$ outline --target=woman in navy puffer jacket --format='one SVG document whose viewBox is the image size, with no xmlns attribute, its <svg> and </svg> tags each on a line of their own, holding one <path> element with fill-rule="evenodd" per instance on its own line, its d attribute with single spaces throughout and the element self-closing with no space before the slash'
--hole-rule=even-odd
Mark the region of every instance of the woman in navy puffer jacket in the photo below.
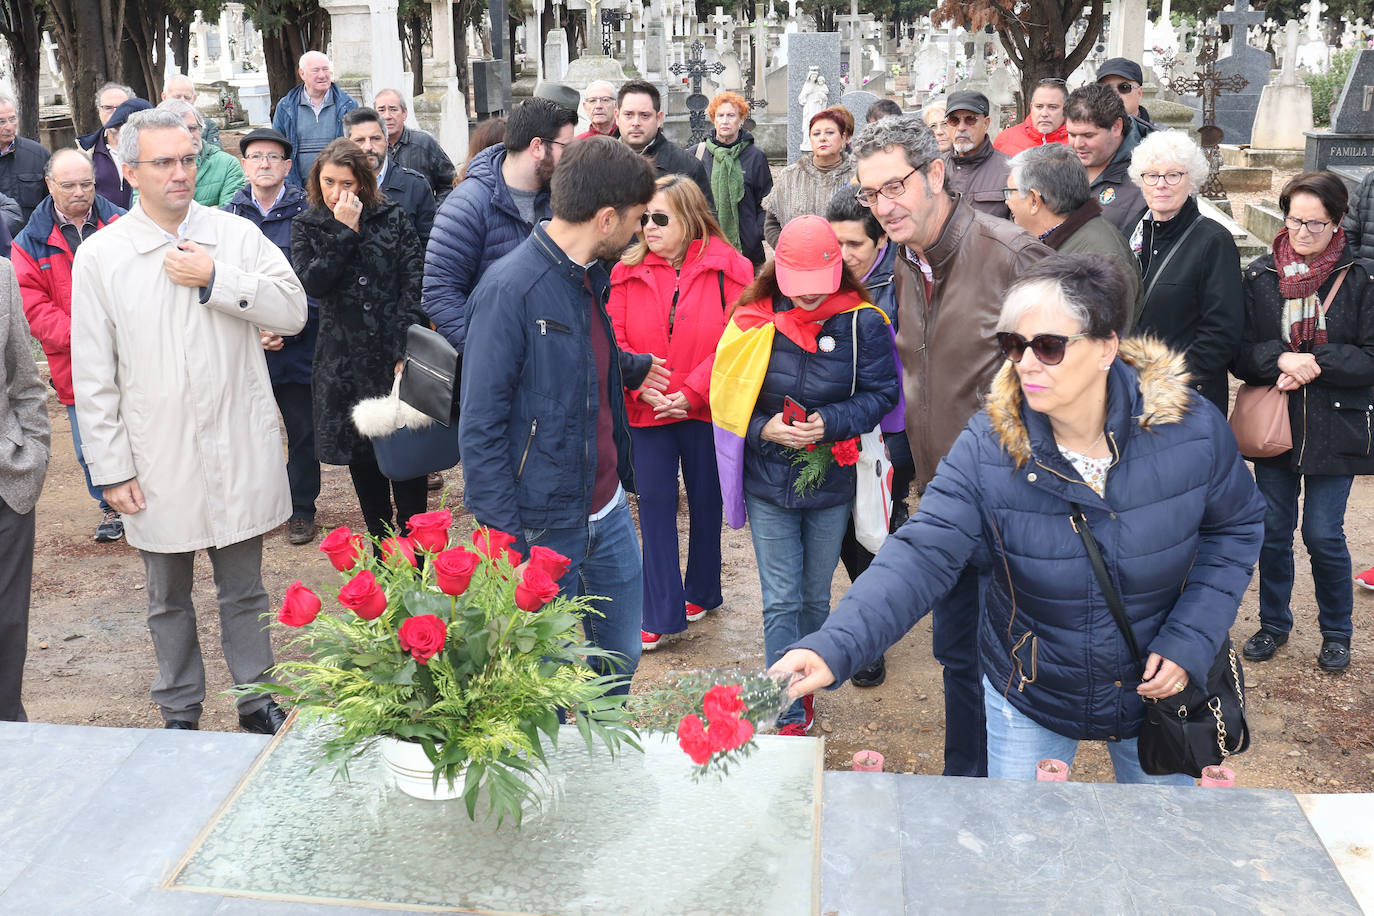
<svg viewBox="0 0 1374 916">
<path fill-rule="evenodd" d="M 745 293 L 731 322 L 742 328 L 752 315 L 774 324 L 771 352 L 748 426 L 743 462 L 743 492 L 762 588 L 765 647 L 769 662 L 777 661 L 791 642 L 819 628 L 830 611 L 830 585 L 855 497 L 856 468 L 832 462 L 815 488 L 799 495 L 797 451 L 813 445 L 820 448 L 870 432 L 897 402 L 898 386 L 890 334 L 884 312 L 871 304 L 862 284 L 845 268 L 836 234 L 823 217 L 811 215 L 795 218 L 781 232 L 775 257 Z M 781 734 L 802 734 L 814 719 L 809 701 L 796 703 L 779 718 Z M 789 397 L 804 409 L 807 418 L 789 424 L 784 417 L 784 399 Z M 717 369 L 727 348 L 728 335 L 717 352 Z M 713 376 L 713 411 L 717 402 Z"/>
<path fill-rule="evenodd" d="M 1118 781 L 1192 784 L 1187 775 L 1147 776 L 1139 766 L 1135 738 L 1144 719 L 1143 700 L 1181 692 L 1191 680 L 1203 684 L 1251 578 L 1262 538 L 1264 505 L 1222 416 L 1189 387 L 1183 357 L 1151 341 L 1118 342 L 1128 314 L 1124 280 L 1116 269 L 1083 255 L 1057 255 L 1032 268 L 1008 293 L 997 335 L 1009 362 L 995 379 L 986 407 L 970 421 L 923 497 L 917 514 L 888 541 L 821 630 L 799 641 L 775 669 L 804 674 L 793 687 L 794 696 L 839 682 L 906 633 L 972 562 L 984 575 L 978 650 L 984 678 L 990 777 L 1032 779 L 1040 758 L 1072 760 L 1078 740 L 1107 740 Z M 1080 504 L 1125 607 L 1136 640 L 1148 658 L 1132 659 L 1070 517 L 1073 503 Z"/>
</svg>

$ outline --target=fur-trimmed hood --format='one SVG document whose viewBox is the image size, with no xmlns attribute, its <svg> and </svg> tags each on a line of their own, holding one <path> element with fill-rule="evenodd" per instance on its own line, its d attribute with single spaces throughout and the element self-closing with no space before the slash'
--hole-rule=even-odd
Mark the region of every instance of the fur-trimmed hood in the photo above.
<svg viewBox="0 0 1374 916">
<path fill-rule="evenodd" d="M 1159 425 L 1181 422 L 1190 407 L 1191 391 L 1185 357 L 1152 337 L 1123 339 L 1109 378 L 1108 424 L 1112 424 L 1114 415 L 1122 406 L 1112 404 L 1117 385 L 1112 384 L 1121 374 L 1121 366 L 1129 367 L 1137 385 L 1134 402 L 1129 405 L 1129 417 L 1144 431 Z M 1032 458 L 1032 437 L 1022 413 L 1023 395 L 1014 366 L 1009 360 L 998 371 L 986 400 L 986 411 L 993 430 L 1018 468 Z"/>
</svg>

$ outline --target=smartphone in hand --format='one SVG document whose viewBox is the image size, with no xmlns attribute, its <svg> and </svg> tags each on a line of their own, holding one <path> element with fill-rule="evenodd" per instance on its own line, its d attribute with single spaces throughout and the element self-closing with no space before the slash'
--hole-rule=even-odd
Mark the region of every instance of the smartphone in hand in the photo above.
<svg viewBox="0 0 1374 916">
<path fill-rule="evenodd" d="M 789 396 L 784 396 L 782 415 L 785 424 L 790 426 L 798 422 L 805 422 L 807 416 L 807 412 L 805 408 Z"/>
</svg>

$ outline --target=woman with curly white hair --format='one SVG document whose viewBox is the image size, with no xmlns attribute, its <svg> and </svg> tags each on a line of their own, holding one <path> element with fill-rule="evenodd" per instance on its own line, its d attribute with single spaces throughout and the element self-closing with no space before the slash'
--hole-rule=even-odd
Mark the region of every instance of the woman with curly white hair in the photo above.
<svg viewBox="0 0 1374 916">
<path fill-rule="evenodd" d="M 1133 153 L 1128 175 L 1142 191 L 1148 210 L 1129 239 L 1139 259 L 1144 287 L 1141 312 L 1133 333 L 1152 336 L 1185 355 L 1191 385 L 1225 414 L 1228 396 L 1227 367 L 1238 350 L 1245 321 L 1244 296 L 1237 248 L 1227 228 L 1201 215 L 1195 196 L 1208 177 L 1208 164 L 1197 144 L 1180 130 L 1155 131 L 1140 142 Z"/>
</svg>

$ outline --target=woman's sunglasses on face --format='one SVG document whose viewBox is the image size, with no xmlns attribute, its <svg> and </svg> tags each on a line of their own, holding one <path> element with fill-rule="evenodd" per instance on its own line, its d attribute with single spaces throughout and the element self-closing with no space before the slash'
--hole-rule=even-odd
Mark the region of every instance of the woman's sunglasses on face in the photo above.
<svg viewBox="0 0 1374 916">
<path fill-rule="evenodd" d="M 658 227 L 666 227 L 672 218 L 667 213 L 661 212 L 644 212 L 640 218 L 641 226 L 646 228 L 651 219 Z"/>
<path fill-rule="evenodd" d="M 1002 356 L 1017 364 L 1021 361 L 1027 348 L 1031 349 L 1038 361 L 1045 366 L 1052 366 L 1060 364 L 1065 356 L 1068 344 L 1072 341 L 1086 337 L 1086 334 L 1062 335 L 1044 333 L 1036 335 L 1029 340 L 1014 332 L 997 332 L 996 337 Z"/>
</svg>

